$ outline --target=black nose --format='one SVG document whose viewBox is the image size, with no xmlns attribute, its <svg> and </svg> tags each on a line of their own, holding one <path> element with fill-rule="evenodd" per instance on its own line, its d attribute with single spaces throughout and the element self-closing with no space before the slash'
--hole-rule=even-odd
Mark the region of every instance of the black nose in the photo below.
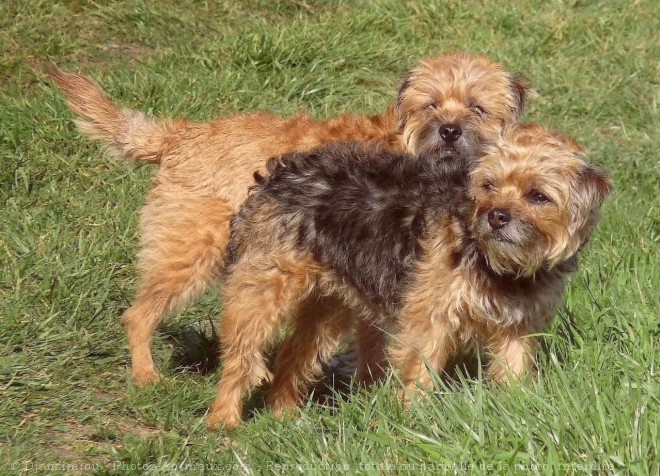
<svg viewBox="0 0 660 476">
<path fill-rule="evenodd" d="M 510 221 L 511 217 L 510 213 L 508 211 L 501 209 L 492 209 L 488 214 L 488 221 L 490 225 L 493 229 L 501 229 Z"/>
<path fill-rule="evenodd" d="M 441 138 L 447 143 L 451 143 L 456 141 L 462 135 L 462 131 L 461 127 L 457 124 L 453 124 L 445 124 L 440 126 L 439 131 Z"/>
</svg>

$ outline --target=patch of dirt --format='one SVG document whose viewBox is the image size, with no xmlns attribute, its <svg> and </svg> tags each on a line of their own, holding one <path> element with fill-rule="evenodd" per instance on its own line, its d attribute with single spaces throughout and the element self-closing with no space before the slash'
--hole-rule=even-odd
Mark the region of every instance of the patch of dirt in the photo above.
<svg viewBox="0 0 660 476">
<path fill-rule="evenodd" d="M 133 44 L 109 43 L 100 46 L 103 49 L 112 52 L 116 52 L 122 55 L 126 55 L 131 58 L 136 59 L 141 59 L 151 53 L 153 49 L 145 47 L 141 45 Z"/>
<path fill-rule="evenodd" d="M 120 421 L 114 424 L 111 428 L 120 433 L 133 435 L 141 438 L 145 438 L 154 436 L 162 433 L 162 430 L 142 425 L 137 422 Z"/>
<path fill-rule="evenodd" d="M 41 436 L 42 442 L 48 446 L 48 450 L 56 455 L 58 459 L 52 463 L 67 464 L 67 471 L 88 473 L 90 463 L 99 467 L 105 467 L 112 462 L 108 457 L 110 453 L 110 445 L 104 441 L 98 439 L 95 435 L 95 431 L 92 427 L 76 422 L 68 422 L 58 425 L 58 429 L 52 428 L 46 429 Z"/>
</svg>

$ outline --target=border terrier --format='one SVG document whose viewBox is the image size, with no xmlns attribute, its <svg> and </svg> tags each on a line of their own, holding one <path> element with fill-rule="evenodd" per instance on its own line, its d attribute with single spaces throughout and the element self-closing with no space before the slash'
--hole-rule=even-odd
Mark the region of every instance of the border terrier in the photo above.
<svg viewBox="0 0 660 476">
<path fill-rule="evenodd" d="M 257 177 L 258 184 L 232 223 L 224 297 L 224 315 L 221 322 L 222 376 L 208 422 L 233 428 L 241 422 L 244 393 L 264 380 L 272 380 L 267 402 L 276 414 L 296 406 L 306 387 L 357 320 L 385 330 L 391 336 L 387 355 L 403 384 L 403 396 L 409 400 L 418 385 L 425 389 L 433 385 L 429 368 L 441 372 L 450 356 L 475 346 L 484 346 L 490 353 L 489 375 L 497 381 L 518 377 L 533 365 L 537 334 L 547 328 L 560 305 L 567 276 L 576 269 L 578 253 L 595 226 L 601 204 L 612 188 L 606 173 L 586 162 L 582 149 L 574 142 L 532 124 L 507 127 L 476 163 L 458 156 L 442 162 L 431 155 L 409 156 L 358 144 L 333 145 L 307 153 L 294 153 L 269 163 L 268 178 Z M 263 354 L 285 322 L 293 328 L 277 352 L 271 376 Z"/>
<path fill-rule="evenodd" d="M 325 144 L 344 141 L 382 143 L 391 150 L 430 154 L 443 159 L 462 155 L 474 156 L 484 144 L 492 142 L 503 126 L 516 121 L 522 111 L 526 93 L 525 84 L 485 57 L 458 53 L 426 60 L 406 75 L 396 101 L 382 115 L 366 116 L 348 114 L 318 122 L 305 113 L 286 119 L 267 113 L 236 114 L 207 123 L 197 123 L 182 119 L 151 119 L 138 111 L 118 108 L 92 80 L 56 69 L 50 74 L 66 96 L 71 109 L 79 116 L 78 125 L 83 132 L 105 144 L 110 153 L 123 158 L 160 165 L 141 215 L 141 249 L 138 262 L 139 282 L 136 301 L 124 314 L 132 363 L 132 381 L 139 386 L 161 380 L 153 361 L 150 347 L 156 329 L 165 316 L 197 299 L 221 273 L 228 239 L 230 218 L 245 200 L 256 170 L 263 172 L 268 158 L 295 151 L 307 151 Z M 367 340 L 378 340 L 377 334 L 369 332 Z"/>
</svg>

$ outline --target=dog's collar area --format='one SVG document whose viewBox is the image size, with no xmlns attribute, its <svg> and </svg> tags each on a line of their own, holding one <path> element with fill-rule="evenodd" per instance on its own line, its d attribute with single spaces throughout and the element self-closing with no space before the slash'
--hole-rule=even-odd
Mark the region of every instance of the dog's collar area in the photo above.
<svg viewBox="0 0 660 476">
<path fill-rule="evenodd" d="M 506 271 L 499 273 L 492 269 L 485 254 L 474 241 L 470 246 L 471 250 L 468 254 L 473 254 L 473 258 L 469 260 L 474 271 L 473 275 L 489 287 L 509 293 L 523 290 L 526 291 L 533 287 L 557 277 L 565 272 L 570 272 L 568 264 L 563 263 L 551 269 L 542 268 L 532 275 L 524 275 L 517 273 Z"/>
</svg>

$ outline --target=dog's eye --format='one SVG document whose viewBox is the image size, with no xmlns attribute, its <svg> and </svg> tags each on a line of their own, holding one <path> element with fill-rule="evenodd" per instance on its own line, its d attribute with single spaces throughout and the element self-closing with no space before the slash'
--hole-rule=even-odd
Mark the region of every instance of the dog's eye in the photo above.
<svg viewBox="0 0 660 476">
<path fill-rule="evenodd" d="M 475 112 L 481 116 L 484 116 L 489 113 L 482 107 L 478 104 L 474 102 L 470 102 L 470 109 L 471 109 Z"/>
<path fill-rule="evenodd" d="M 528 200 L 535 204 L 543 204 L 550 203 L 551 201 L 547 196 L 540 192 L 536 190 L 532 190 L 528 195 Z"/>
<path fill-rule="evenodd" d="M 483 183 L 481 187 L 484 191 L 492 191 L 494 188 L 493 182 L 487 181 Z"/>
<path fill-rule="evenodd" d="M 470 106 L 472 110 L 481 116 L 483 116 L 487 114 L 487 112 L 484 108 L 477 104 L 471 104 L 471 106 Z"/>
<path fill-rule="evenodd" d="M 438 109 L 438 105 L 435 103 L 431 103 L 427 105 L 426 108 L 432 111 L 436 111 Z"/>
</svg>

